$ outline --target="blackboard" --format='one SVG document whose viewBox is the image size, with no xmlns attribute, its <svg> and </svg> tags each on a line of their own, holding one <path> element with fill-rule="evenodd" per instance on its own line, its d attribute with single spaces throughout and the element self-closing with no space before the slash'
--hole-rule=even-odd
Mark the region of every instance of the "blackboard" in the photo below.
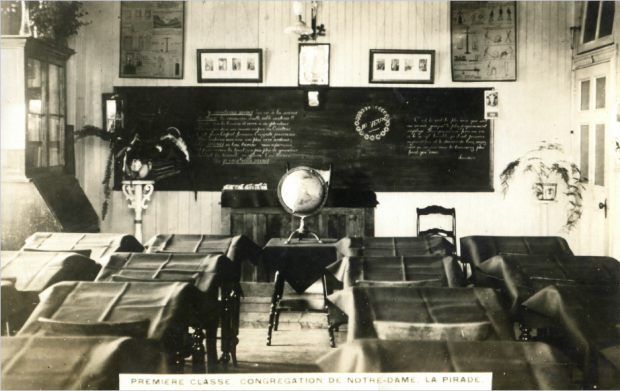
<svg viewBox="0 0 620 391">
<path fill-rule="evenodd" d="M 198 191 L 219 191 L 227 184 L 244 184 L 267 183 L 269 189 L 275 189 L 289 162 L 292 167 L 303 165 L 326 170 L 330 163 L 334 164 L 332 187 L 389 192 L 475 192 L 492 191 L 492 131 L 490 121 L 484 119 L 484 88 L 331 88 L 318 90 L 318 106 L 312 106 L 314 98 L 308 98 L 308 90 L 294 87 L 253 88 L 205 87 L 118 87 L 114 89 L 125 100 L 124 111 L 126 126 L 137 125 L 147 130 L 151 127 L 174 126 L 180 129 L 191 150 L 191 161 Z M 183 173 L 157 182 L 157 190 L 193 190 L 188 176 Z M 115 181 L 118 188 L 118 175 Z"/>
</svg>

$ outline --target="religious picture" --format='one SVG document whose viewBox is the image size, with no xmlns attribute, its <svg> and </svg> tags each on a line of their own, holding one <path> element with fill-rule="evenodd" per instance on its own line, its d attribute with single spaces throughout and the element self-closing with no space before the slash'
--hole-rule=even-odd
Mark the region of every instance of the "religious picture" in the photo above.
<svg viewBox="0 0 620 391">
<path fill-rule="evenodd" d="M 299 44 L 299 66 L 298 85 L 329 85 L 329 66 L 330 44 Z"/>
<path fill-rule="evenodd" d="M 484 92 L 485 102 L 485 119 L 499 119 L 499 101 L 498 97 L 499 95 L 497 91 L 492 90 Z"/>
<path fill-rule="evenodd" d="M 232 70 L 235 71 L 240 71 L 242 68 L 241 63 L 241 59 L 239 58 L 233 58 L 232 61 Z"/>
<path fill-rule="evenodd" d="M 420 59 L 419 62 L 419 70 L 423 72 L 426 72 L 427 70 L 427 66 L 428 60 L 426 59 Z"/>
<path fill-rule="evenodd" d="M 219 71 L 227 71 L 227 59 L 223 58 L 220 58 L 218 61 L 219 66 L 218 67 Z"/>
<path fill-rule="evenodd" d="M 383 59 L 379 59 L 378 61 L 377 59 L 377 64 L 376 69 L 379 71 L 384 71 L 385 69 L 385 60 Z"/>
<path fill-rule="evenodd" d="M 213 60 L 208 58 L 204 60 L 204 71 L 210 72 L 213 71 Z"/>
<path fill-rule="evenodd" d="M 250 71 L 254 71 L 256 66 L 255 59 L 251 58 L 248 58 L 247 61 L 247 70 Z"/>
<path fill-rule="evenodd" d="M 405 66 L 404 70 L 405 72 L 410 71 L 413 69 L 413 59 L 405 59 Z M 420 61 L 422 61 L 421 59 Z"/>
<path fill-rule="evenodd" d="M 396 72 L 399 71 L 399 59 L 392 59 L 391 64 L 391 70 Z"/>
</svg>

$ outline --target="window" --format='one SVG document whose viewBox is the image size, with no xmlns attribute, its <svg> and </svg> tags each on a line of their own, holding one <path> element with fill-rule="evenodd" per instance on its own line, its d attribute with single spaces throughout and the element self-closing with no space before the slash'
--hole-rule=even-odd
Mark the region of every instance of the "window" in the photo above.
<svg viewBox="0 0 620 391">
<path fill-rule="evenodd" d="M 45 56 L 33 56 L 26 59 L 26 75 L 27 123 L 26 146 L 26 171 L 29 176 L 51 171 L 61 172 L 65 163 L 65 123 L 66 117 L 65 90 L 65 68 L 63 62 L 57 62 Z"/>
<path fill-rule="evenodd" d="M 585 1 L 583 7 L 583 16 L 581 28 L 581 35 L 579 45 L 578 52 L 581 53 L 614 43 L 613 25 L 614 25 L 615 1 Z"/>
</svg>

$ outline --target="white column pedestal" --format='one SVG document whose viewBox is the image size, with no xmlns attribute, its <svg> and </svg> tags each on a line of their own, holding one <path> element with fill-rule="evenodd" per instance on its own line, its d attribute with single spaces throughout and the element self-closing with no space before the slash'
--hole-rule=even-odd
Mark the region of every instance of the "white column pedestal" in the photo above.
<svg viewBox="0 0 620 391">
<path fill-rule="evenodd" d="M 148 208 L 147 202 L 150 201 L 150 198 L 154 191 L 154 181 L 148 180 L 131 180 L 127 181 L 122 181 L 122 190 L 124 194 L 129 202 L 128 207 L 135 210 L 134 226 L 135 224 L 135 238 L 141 243 L 143 242 L 142 231 L 142 218 L 143 210 Z"/>
</svg>

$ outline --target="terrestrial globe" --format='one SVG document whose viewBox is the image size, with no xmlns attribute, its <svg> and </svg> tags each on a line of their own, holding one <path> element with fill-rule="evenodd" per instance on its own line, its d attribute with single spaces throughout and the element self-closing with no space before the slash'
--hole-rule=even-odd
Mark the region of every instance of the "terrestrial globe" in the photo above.
<svg viewBox="0 0 620 391">
<path fill-rule="evenodd" d="M 289 243 L 295 234 L 299 234 L 299 240 L 304 235 L 313 235 L 321 244 L 322 242 L 318 236 L 305 228 L 305 218 L 320 212 L 327 200 L 329 183 L 331 171 L 321 171 L 309 167 L 299 166 L 286 172 L 281 179 L 278 186 L 278 197 L 282 206 L 288 213 L 301 218 L 300 226 L 297 230 L 293 232 L 285 243 Z"/>
</svg>

